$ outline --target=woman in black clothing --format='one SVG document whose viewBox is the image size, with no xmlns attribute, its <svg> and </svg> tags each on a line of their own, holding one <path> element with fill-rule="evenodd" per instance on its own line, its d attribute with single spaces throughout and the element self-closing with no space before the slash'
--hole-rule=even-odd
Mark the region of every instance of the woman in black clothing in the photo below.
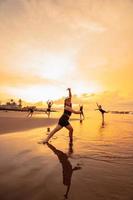
<svg viewBox="0 0 133 200">
<path fill-rule="evenodd" d="M 83 109 L 83 105 L 79 105 L 81 113 L 80 116 L 80 121 L 81 123 L 84 118 L 85 120 Z"/>
<path fill-rule="evenodd" d="M 81 114 L 81 111 L 76 111 L 72 109 L 72 105 L 71 101 L 72 97 L 71 90 L 72 89 L 68 88 L 69 93 L 69 97 L 65 99 L 64 106 L 64 112 L 62 116 L 60 118 L 57 126 L 53 129 L 45 140 L 43 140 L 43 144 L 47 143 L 52 136 L 57 132 L 64 127 L 68 129 L 69 131 L 69 136 L 71 137 L 73 134 L 73 129 L 69 121 L 69 119 L 72 113 L 77 114 Z"/>
</svg>

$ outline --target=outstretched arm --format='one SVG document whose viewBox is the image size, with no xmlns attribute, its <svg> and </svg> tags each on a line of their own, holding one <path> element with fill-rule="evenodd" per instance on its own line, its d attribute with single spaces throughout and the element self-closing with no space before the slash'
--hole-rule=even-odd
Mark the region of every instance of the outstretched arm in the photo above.
<svg viewBox="0 0 133 200">
<path fill-rule="evenodd" d="M 71 88 L 66 89 L 69 91 L 69 98 L 72 98 Z"/>
</svg>

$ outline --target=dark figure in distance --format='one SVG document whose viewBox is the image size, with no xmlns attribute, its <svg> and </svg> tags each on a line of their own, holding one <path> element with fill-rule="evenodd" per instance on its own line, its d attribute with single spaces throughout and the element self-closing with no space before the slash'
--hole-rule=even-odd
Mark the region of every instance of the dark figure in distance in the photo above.
<svg viewBox="0 0 133 200">
<path fill-rule="evenodd" d="M 53 101 L 48 100 L 47 103 L 47 107 L 48 105 L 46 112 L 46 114 L 48 115 L 48 119 L 50 116 L 51 108 L 53 104 Z"/>
<path fill-rule="evenodd" d="M 107 113 L 109 113 L 101 108 L 103 107 L 97 103 L 96 102 L 98 109 L 95 110 L 99 110 L 102 116 L 102 125 L 104 125 L 104 114 Z"/>
<path fill-rule="evenodd" d="M 83 122 L 81 121 L 85 119 L 83 109 L 83 105 L 79 105 L 80 107 L 81 114 L 80 115 L 80 122 Z"/>
<path fill-rule="evenodd" d="M 28 110 L 29 113 L 28 113 L 27 117 L 32 117 L 32 116 L 34 112 L 34 108 L 32 107 L 31 106 Z"/>
</svg>

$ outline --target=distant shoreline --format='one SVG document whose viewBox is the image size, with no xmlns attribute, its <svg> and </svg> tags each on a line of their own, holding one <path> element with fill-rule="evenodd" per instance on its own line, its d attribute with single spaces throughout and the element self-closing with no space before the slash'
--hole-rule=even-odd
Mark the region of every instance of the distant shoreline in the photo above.
<svg viewBox="0 0 133 200">
<path fill-rule="evenodd" d="M 21 112 L 28 112 L 29 111 L 27 107 L 27 109 L 22 109 L 24 108 L 20 109 L 16 108 L 12 109 L 14 108 L 10 109 L 9 107 L 9 109 L 5 108 L 0 108 L 0 111 L 14 111 L 18 112 L 16 111 Z M 45 112 L 48 110 L 46 109 L 39 109 L 37 107 L 34 111 L 41 112 Z M 58 111 L 51 109 L 51 112 L 58 112 Z"/>
<path fill-rule="evenodd" d="M 28 109 L 10 109 L 0 108 L 0 111 L 5 111 L 6 112 L 10 111 L 19 112 L 29 112 Z M 108 113 L 115 114 L 131 114 L 132 116 L 133 112 L 133 111 L 108 111 Z M 35 109 L 34 112 L 43 112 L 41 113 L 45 112 L 44 113 L 48 110 L 46 109 Z M 59 112 L 56 110 L 51 110 L 51 112 Z"/>
</svg>

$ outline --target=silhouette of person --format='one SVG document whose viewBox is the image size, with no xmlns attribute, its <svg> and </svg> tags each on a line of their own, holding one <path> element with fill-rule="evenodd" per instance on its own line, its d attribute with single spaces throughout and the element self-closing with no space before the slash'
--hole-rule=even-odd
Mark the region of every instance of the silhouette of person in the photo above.
<svg viewBox="0 0 133 200">
<path fill-rule="evenodd" d="M 47 102 L 47 107 L 48 105 L 46 112 L 46 113 L 48 116 L 49 119 L 50 115 L 50 114 L 53 103 L 53 101 L 49 100 Z"/>
<path fill-rule="evenodd" d="M 49 140 L 53 135 L 64 127 L 68 129 L 69 131 L 69 136 L 73 135 L 73 129 L 69 121 L 70 117 L 72 113 L 77 114 L 81 114 L 81 113 L 80 109 L 79 111 L 76 111 L 72 109 L 72 105 L 71 101 L 72 97 L 71 89 L 70 88 L 66 89 L 69 91 L 69 97 L 66 98 L 64 102 L 64 112 L 62 116 L 60 118 L 58 122 L 58 124 L 49 134 L 46 139 L 42 141 L 43 144 L 47 143 Z"/>
<path fill-rule="evenodd" d="M 107 113 L 109 113 L 101 108 L 103 107 L 97 103 L 96 102 L 98 109 L 94 109 L 97 110 L 99 110 L 102 116 L 102 125 L 104 125 L 104 114 Z"/>
<path fill-rule="evenodd" d="M 34 108 L 32 107 L 31 106 L 28 110 L 28 114 L 27 117 L 32 117 L 32 116 L 34 112 Z"/>
<path fill-rule="evenodd" d="M 83 109 L 83 105 L 79 105 L 80 107 L 81 114 L 80 115 L 80 122 L 83 122 L 81 121 L 85 119 Z"/>
<path fill-rule="evenodd" d="M 72 175 L 74 171 L 79 170 L 82 168 L 79 166 L 78 165 L 73 168 L 72 165 L 68 159 L 70 157 L 67 154 L 57 149 L 52 145 L 48 143 L 47 144 L 47 145 L 57 156 L 62 166 L 63 179 L 63 183 L 66 187 L 67 185 L 66 194 L 65 192 L 64 196 L 66 200 L 68 198 L 68 194 L 70 190 Z M 69 147 L 69 155 L 71 155 L 73 151 L 72 148 L 72 143 L 70 140 Z"/>
</svg>

